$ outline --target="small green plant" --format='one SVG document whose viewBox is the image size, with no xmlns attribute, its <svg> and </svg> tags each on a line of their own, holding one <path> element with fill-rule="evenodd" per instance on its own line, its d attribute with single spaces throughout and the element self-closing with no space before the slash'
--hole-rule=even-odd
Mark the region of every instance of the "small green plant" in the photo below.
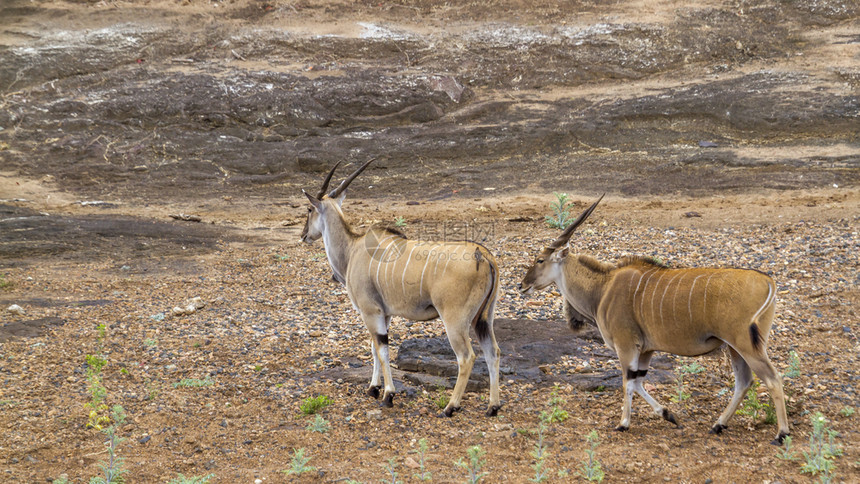
<svg viewBox="0 0 860 484">
<path fill-rule="evenodd" d="M 174 388 L 194 388 L 212 386 L 215 382 L 207 376 L 203 379 L 185 378 L 180 380 L 180 381 L 172 384 Z"/>
<path fill-rule="evenodd" d="M 394 226 L 400 228 L 400 227 L 404 227 L 408 224 L 403 216 L 396 216 L 394 220 Z"/>
<path fill-rule="evenodd" d="M 440 411 L 446 408 L 450 400 L 451 399 L 443 387 L 437 388 L 438 394 L 434 401 L 435 404 Z"/>
<path fill-rule="evenodd" d="M 0 274 L 0 290 L 6 290 L 11 289 L 12 285 L 14 284 L 10 281 L 6 281 L 5 274 Z"/>
<path fill-rule="evenodd" d="M 321 411 L 334 401 L 326 395 L 317 395 L 319 396 L 306 398 L 301 404 L 300 407 L 301 412 L 306 415 L 313 415 Z"/>
<path fill-rule="evenodd" d="M 143 341 L 144 345 L 151 348 L 157 346 L 157 341 L 156 339 L 148 338 L 150 339 L 146 339 Z"/>
<path fill-rule="evenodd" d="M 89 410 L 88 415 L 87 428 L 94 428 L 98 430 L 102 430 L 110 424 L 110 418 L 107 412 L 109 408 L 104 402 L 107 396 L 107 389 L 103 386 L 101 378 L 101 371 L 108 361 L 99 355 L 86 355 L 85 358 L 88 367 L 87 374 L 88 390 L 90 394 L 90 401 L 83 406 Z"/>
<path fill-rule="evenodd" d="M 529 453 L 535 459 L 535 463 L 531 466 L 535 473 L 535 477 L 528 479 L 532 482 L 540 483 L 548 479 L 548 472 L 546 468 L 546 459 L 548 456 L 544 442 L 544 433 L 547 427 L 545 423 L 541 421 L 538 427 L 538 439 L 535 445 L 535 449 Z"/>
<path fill-rule="evenodd" d="M 316 413 L 314 420 L 306 429 L 313 432 L 325 433 L 330 430 L 330 426 L 328 421 L 320 415 Z"/>
<path fill-rule="evenodd" d="M 107 460 L 98 464 L 105 475 L 102 476 L 90 478 L 89 484 L 124 484 L 123 474 L 127 472 L 123 467 L 124 459 L 117 455 L 117 447 L 125 440 L 117 435 L 117 429 L 125 423 L 126 415 L 123 407 L 119 405 L 115 405 L 112 409 L 111 416 L 113 423 L 102 431 L 107 435 L 108 445 L 108 456 Z"/>
<path fill-rule="evenodd" d="M 98 340 L 100 345 L 103 343 L 106 338 L 107 329 L 105 324 L 100 324 L 97 326 L 98 336 Z"/>
<path fill-rule="evenodd" d="M 800 360 L 798 355 L 796 351 L 791 350 L 789 354 L 788 367 L 784 373 L 784 377 L 792 379 L 796 378 L 800 376 Z"/>
<path fill-rule="evenodd" d="M 787 461 L 793 461 L 797 460 L 796 452 L 792 448 L 792 440 L 791 436 L 786 436 L 783 441 L 783 444 L 777 456 L 779 459 Z"/>
<path fill-rule="evenodd" d="M 418 442 L 418 449 L 412 452 L 417 454 L 418 458 L 419 472 L 413 475 L 415 478 L 421 481 L 427 481 L 431 480 L 432 476 L 430 472 L 426 470 L 425 456 L 429 447 L 426 438 L 421 438 Z"/>
<path fill-rule="evenodd" d="M 740 408 L 735 412 L 739 415 L 744 415 L 751 416 L 755 423 L 759 417 L 759 412 L 764 412 L 764 421 L 767 425 L 776 423 L 776 414 L 773 406 L 769 399 L 765 402 L 760 401 L 758 397 L 758 390 L 760 386 L 760 382 L 755 380 L 748 390 L 745 398 Z"/>
<path fill-rule="evenodd" d="M 307 472 L 312 472 L 316 470 L 315 467 L 307 465 L 311 458 L 309 457 L 305 457 L 305 448 L 295 449 L 291 457 L 291 461 L 289 469 L 282 471 L 287 475 L 300 475 Z"/>
<path fill-rule="evenodd" d="M 852 406 L 847 406 L 840 409 L 839 414 L 843 417 L 848 418 L 854 415 L 855 414 L 855 410 Z"/>
<path fill-rule="evenodd" d="M 693 361 L 677 366 L 675 369 L 675 373 L 677 385 L 677 394 L 669 398 L 676 403 L 680 403 L 688 399 L 690 395 L 686 390 L 685 375 L 697 374 L 702 372 L 706 369 L 695 361 Z"/>
<path fill-rule="evenodd" d="M 587 460 L 583 461 L 580 475 L 587 480 L 591 482 L 602 482 L 605 476 L 601 463 L 595 457 L 597 448 L 600 443 L 599 438 L 599 433 L 593 429 L 587 437 L 589 448 L 585 450 Z"/>
<path fill-rule="evenodd" d="M 467 453 L 468 461 L 464 461 L 462 457 L 457 461 L 456 460 L 455 465 L 467 471 L 468 483 L 471 484 L 477 484 L 489 472 L 483 472 L 482 470 L 486 464 L 485 456 L 486 452 L 478 445 L 467 448 Z"/>
<path fill-rule="evenodd" d="M 542 411 L 540 414 L 540 420 L 547 425 L 554 423 L 560 423 L 565 421 L 569 416 L 568 412 L 559 407 L 567 402 L 558 396 L 559 386 L 556 384 L 551 392 L 551 395 L 548 403 L 551 408 L 549 411 Z"/>
<path fill-rule="evenodd" d="M 177 477 L 168 482 L 168 484 L 208 484 L 209 480 L 213 478 L 215 474 L 209 474 L 205 476 L 195 476 L 187 477 L 180 473 Z"/>
<path fill-rule="evenodd" d="M 107 360 L 99 355 L 86 355 L 85 359 L 88 366 L 88 373 L 93 373 L 97 374 L 101 372 L 101 371 L 107 363 Z"/>
<path fill-rule="evenodd" d="M 397 474 L 396 470 L 397 464 L 396 459 L 392 457 L 388 459 L 386 464 L 382 464 L 382 467 L 386 469 L 391 480 L 381 480 L 380 482 L 384 483 L 393 484 L 402 484 L 397 478 Z"/>
<path fill-rule="evenodd" d="M 551 227 L 563 230 L 571 223 L 569 209 L 573 206 L 573 202 L 569 200 L 569 196 L 565 193 L 559 193 L 555 192 L 552 194 L 556 197 L 556 201 L 550 203 L 550 207 L 552 210 L 552 215 L 545 217 L 547 224 Z"/>
<path fill-rule="evenodd" d="M 801 471 L 805 473 L 809 473 L 815 476 L 821 473 L 821 478 L 822 482 L 831 482 L 833 477 L 832 473 L 835 468 L 833 458 L 842 455 L 842 450 L 839 446 L 835 444 L 834 440 L 837 433 L 831 430 L 827 427 L 827 421 L 821 412 L 816 412 L 811 418 L 813 426 L 813 431 L 810 436 L 809 451 L 802 452 L 806 462 L 801 467 Z"/>
</svg>

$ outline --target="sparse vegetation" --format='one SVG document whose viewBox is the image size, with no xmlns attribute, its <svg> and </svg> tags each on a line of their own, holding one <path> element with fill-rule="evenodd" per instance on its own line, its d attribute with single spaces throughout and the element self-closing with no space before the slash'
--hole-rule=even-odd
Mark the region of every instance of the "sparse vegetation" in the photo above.
<svg viewBox="0 0 860 484">
<path fill-rule="evenodd" d="M 582 464 L 580 475 L 590 482 L 602 482 L 605 476 L 601 463 L 596 459 L 596 449 L 600 443 L 599 439 L 599 435 L 596 430 L 592 430 L 587 437 L 587 442 L 589 446 L 585 451 L 587 458 Z"/>
<path fill-rule="evenodd" d="M 546 216 L 546 223 L 551 227 L 563 230 L 571 223 L 569 210 L 573 207 L 573 202 L 569 200 L 568 194 L 554 192 L 553 194 L 557 199 L 549 204 L 552 211 L 552 215 Z"/>
<path fill-rule="evenodd" d="M 535 476 L 529 480 L 532 482 L 542 482 L 548 479 L 548 473 L 545 467 L 547 455 L 546 448 L 544 442 L 544 433 L 546 430 L 546 425 L 542 420 L 538 427 L 538 439 L 535 445 L 535 449 L 529 453 L 535 459 L 535 463 L 531 467 L 535 472 Z"/>
<path fill-rule="evenodd" d="M 854 415 L 855 414 L 855 410 L 852 406 L 847 406 L 840 409 L 839 414 L 843 417 L 848 418 Z"/>
<path fill-rule="evenodd" d="M 214 381 L 208 377 L 203 378 L 205 379 L 185 378 L 180 380 L 180 381 L 172 384 L 174 388 L 195 388 L 211 386 L 214 384 Z"/>
<path fill-rule="evenodd" d="M 690 361 L 683 364 L 679 364 L 675 369 L 675 374 L 677 385 L 677 393 L 671 397 L 671 400 L 676 403 L 680 403 L 688 399 L 690 395 L 686 390 L 685 375 L 691 375 L 703 372 L 705 368 L 695 361 Z"/>
<path fill-rule="evenodd" d="M 477 484 L 484 476 L 489 474 L 488 472 L 484 472 L 483 469 L 486 464 L 485 456 L 486 452 L 478 445 L 467 448 L 467 455 L 468 461 L 464 461 L 462 457 L 457 461 L 455 463 L 456 466 L 467 471 L 468 484 Z"/>
<path fill-rule="evenodd" d="M 300 407 L 301 412 L 306 415 L 313 415 L 321 411 L 334 401 L 326 395 L 317 395 L 319 396 L 306 398 L 301 404 Z"/>
<path fill-rule="evenodd" d="M 559 407 L 567 402 L 558 396 L 559 388 L 557 384 L 553 388 L 549 402 L 550 407 L 551 407 L 549 411 L 542 411 L 540 415 L 541 421 L 548 425 L 554 423 L 560 423 L 565 421 L 569 416 L 568 412 Z"/>
<path fill-rule="evenodd" d="M 315 467 L 307 465 L 311 458 L 305 456 L 305 448 L 294 449 L 291 459 L 290 467 L 282 472 L 288 475 L 300 475 L 309 472 L 317 471 Z"/>
<path fill-rule="evenodd" d="M 117 435 L 117 429 L 125 423 L 126 415 L 123 407 L 119 405 L 115 405 L 112 410 L 111 414 L 112 424 L 102 431 L 107 435 L 108 447 L 107 445 L 108 455 L 107 460 L 100 463 L 99 466 L 105 475 L 91 478 L 88 484 L 123 484 L 125 480 L 123 475 L 127 472 L 123 467 L 125 460 L 117 455 L 117 447 L 125 440 Z"/>
<path fill-rule="evenodd" d="M 187 477 L 180 473 L 177 477 L 168 482 L 168 484 L 208 484 L 209 480 L 213 478 L 215 474 L 209 474 L 205 476 L 195 476 Z"/>
<path fill-rule="evenodd" d="M 437 389 L 438 394 L 434 400 L 435 405 L 439 410 L 443 410 L 448 404 L 450 400 L 450 396 L 446 392 L 444 388 L 441 387 Z"/>
<path fill-rule="evenodd" d="M 842 448 L 835 443 L 836 432 L 827 427 L 827 421 L 822 413 L 816 412 L 811 418 L 811 422 L 813 426 L 813 431 L 810 436 L 809 447 L 809 451 L 802 451 L 805 461 L 800 470 L 805 473 L 809 473 L 816 477 L 820 475 L 821 483 L 827 483 L 832 482 L 833 478 L 833 473 L 835 469 L 834 458 L 842 455 Z"/>
<path fill-rule="evenodd" d="M 328 432 L 330 430 L 330 426 L 328 421 L 320 415 L 316 414 L 314 419 L 312 423 L 308 425 L 306 429 L 313 432 L 324 433 Z"/>
<path fill-rule="evenodd" d="M 396 216 L 394 220 L 394 226 L 398 228 L 405 227 L 407 224 L 406 219 L 402 216 Z"/>
<path fill-rule="evenodd" d="M 784 374 L 784 378 L 788 378 L 792 379 L 796 378 L 800 376 L 800 360 L 798 355 L 795 350 L 791 350 L 789 353 L 788 367 Z"/>
<path fill-rule="evenodd" d="M 107 412 L 109 408 L 104 402 L 107 396 L 107 389 L 103 386 L 101 376 L 101 370 L 107 363 L 106 359 L 98 355 L 86 355 L 88 391 L 90 395 L 90 401 L 84 405 L 88 410 L 88 419 L 86 427 L 101 430 L 110 424 L 110 418 Z"/>
<path fill-rule="evenodd" d="M 381 465 L 386 469 L 388 476 L 391 480 L 385 480 L 380 482 L 391 484 L 401 484 L 401 481 L 397 480 L 398 475 L 396 471 L 397 464 L 396 459 L 393 457 L 388 459 L 386 464 Z"/>
<path fill-rule="evenodd" d="M 759 400 L 758 393 L 760 382 L 756 379 L 748 390 L 744 400 L 739 409 L 735 412 L 739 415 L 751 416 L 754 423 L 759 419 L 759 413 L 764 412 L 764 422 L 767 424 L 773 424 L 777 422 L 776 413 L 772 402 L 769 397 L 767 401 L 763 402 Z"/>
<path fill-rule="evenodd" d="M 431 472 L 427 471 L 426 468 L 425 456 L 429 446 L 425 437 L 418 440 L 418 450 L 412 451 L 418 455 L 419 472 L 413 475 L 417 479 L 421 481 L 427 481 L 431 480 L 432 476 Z"/>
<path fill-rule="evenodd" d="M 2 273 L 0 273 L 0 290 L 8 290 L 12 288 L 14 284 L 6 279 L 6 275 Z"/>
</svg>

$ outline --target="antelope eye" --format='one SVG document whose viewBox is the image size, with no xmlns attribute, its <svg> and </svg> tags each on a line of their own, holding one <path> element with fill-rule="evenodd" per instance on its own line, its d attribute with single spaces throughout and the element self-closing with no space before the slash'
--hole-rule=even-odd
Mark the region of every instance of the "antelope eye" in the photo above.
<svg viewBox="0 0 860 484">
<path fill-rule="evenodd" d="M 538 258 L 537 263 L 540 264 L 544 263 L 544 259 L 539 259 Z"/>
</svg>

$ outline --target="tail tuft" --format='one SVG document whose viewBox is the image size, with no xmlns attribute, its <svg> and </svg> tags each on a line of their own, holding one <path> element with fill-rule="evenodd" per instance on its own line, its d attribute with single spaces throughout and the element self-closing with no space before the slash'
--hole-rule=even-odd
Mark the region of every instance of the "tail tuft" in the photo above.
<svg viewBox="0 0 860 484">
<path fill-rule="evenodd" d="M 755 323 L 752 323 L 749 329 L 751 341 L 753 347 L 756 351 L 760 351 L 762 348 L 762 339 L 761 334 L 758 327 Z"/>
</svg>

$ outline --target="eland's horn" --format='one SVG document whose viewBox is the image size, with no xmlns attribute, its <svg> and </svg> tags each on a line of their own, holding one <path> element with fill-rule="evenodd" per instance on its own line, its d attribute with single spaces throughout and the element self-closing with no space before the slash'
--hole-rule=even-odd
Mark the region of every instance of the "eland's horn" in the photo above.
<svg viewBox="0 0 860 484">
<path fill-rule="evenodd" d="M 329 198 L 336 198 L 342 194 L 344 190 L 348 187 L 351 182 L 368 167 L 370 163 L 374 161 L 377 158 L 372 158 L 366 162 L 352 174 L 347 178 L 336 188 L 329 194 Z"/>
<path fill-rule="evenodd" d="M 341 163 L 339 160 L 330 171 L 324 180 L 322 187 L 316 197 L 317 199 L 321 199 L 324 196 L 335 171 Z"/>
<path fill-rule="evenodd" d="M 606 194 L 605 193 L 587 209 L 572 223 L 567 227 L 564 231 L 549 247 L 550 249 L 555 250 L 566 244 L 577 227 L 583 223 L 590 215 Z"/>
</svg>

